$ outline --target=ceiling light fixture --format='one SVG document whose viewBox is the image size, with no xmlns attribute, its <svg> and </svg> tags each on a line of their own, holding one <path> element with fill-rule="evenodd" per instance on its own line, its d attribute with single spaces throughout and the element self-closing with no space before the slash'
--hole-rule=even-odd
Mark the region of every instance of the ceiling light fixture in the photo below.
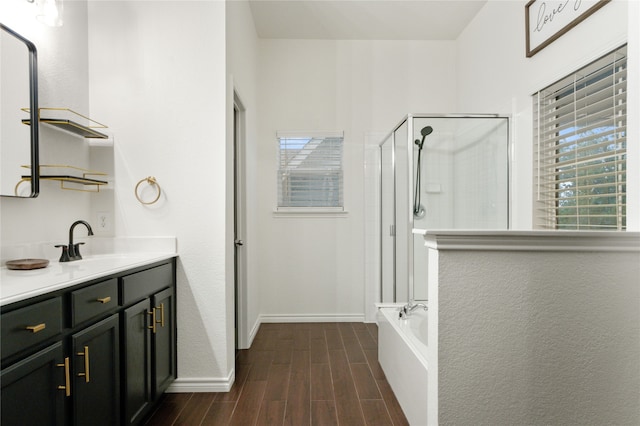
<svg viewBox="0 0 640 426">
<path fill-rule="evenodd" d="M 58 27 L 63 25 L 63 20 L 62 16 L 63 10 L 63 0 L 35 0 L 36 4 L 38 8 L 38 14 L 35 16 L 38 20 L 47 25 L 53 27 Z M 32 2 L 34 0 L 26 0 Z"/>
</svg>

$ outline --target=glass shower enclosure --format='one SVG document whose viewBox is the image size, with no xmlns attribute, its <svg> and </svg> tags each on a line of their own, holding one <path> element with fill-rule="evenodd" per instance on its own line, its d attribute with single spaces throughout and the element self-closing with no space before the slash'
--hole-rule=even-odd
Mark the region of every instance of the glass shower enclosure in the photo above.
<svg viewBox="0 0 640 426">
<path fill-rule="evenodd" d="M 384 303 L 402 303 L 412 300 L 427 300 L 427 253 L 422 235 L 414 234 L 413 230 L 504 230 L 509 228 L 509 117 L 494 115 L 419 115 L 409 114 L 396 126 L 380 144 L 381 165 L 380 186 L 380 234 L 381 238 L 380 301 Z"/>
</svg>

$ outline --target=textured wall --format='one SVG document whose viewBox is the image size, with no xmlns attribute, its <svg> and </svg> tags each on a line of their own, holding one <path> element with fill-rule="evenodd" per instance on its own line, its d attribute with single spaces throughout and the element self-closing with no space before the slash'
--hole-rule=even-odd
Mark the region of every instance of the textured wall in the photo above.
<svg viewBox="0 0 640 426">
<path fill-rule="evenodd" d="M 438 422 L 443 424 L 637 424 L 640 420 L 640 287 L 636 278 L 640 275 L 640 239 L 635 234 L 635 251 L 620 251 L 615 240 L 575 241 L 561 248 L 563 236 L 551 236 L 544 247 L 515 238 L 490 248 L 471 249 L 464 244 L 438 250 L 438 278 L 430 283 L 430 315 L 438 315 L 437 342 L 428 342 L 437 346 L 438 393 Z M 498 241 L 499 237 L 486 237 L 484 241 Z M 432 285 L 437 285 L 437 290 L 431 298 Z"/>
</svg>

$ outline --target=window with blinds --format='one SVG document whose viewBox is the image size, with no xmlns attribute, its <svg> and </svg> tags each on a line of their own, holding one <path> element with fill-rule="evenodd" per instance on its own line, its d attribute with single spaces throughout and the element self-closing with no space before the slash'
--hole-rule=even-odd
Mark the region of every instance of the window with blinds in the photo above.
<svg viewBox="0 0 640 426">
<path fill-rule="evenodd" d="M 330 135 L 326 134 L 320 135 L 307 134 L 303 135 L 295 135 L 278 133 L 278 155 L 279 159 L 278 178 L 278 209 L 301 208 L 343 210 L 343 134 Z"/>
<path fill-rule="evenodd" d="M 534 182 L 537 188 L 534 206 L 534 219 L 538 228 L 577 230 L 626 230 L 626 160 L 627 156 L 626 103 L 627 59 L 626 44 L 571 75 L 540 91 L 533 96 L 534 118 Z"/>
</svg>

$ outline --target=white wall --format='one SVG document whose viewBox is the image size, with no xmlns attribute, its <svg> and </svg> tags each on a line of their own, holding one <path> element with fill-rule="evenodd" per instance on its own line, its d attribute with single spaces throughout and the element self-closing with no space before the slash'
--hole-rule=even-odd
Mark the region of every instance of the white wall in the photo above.
<svg viewBox="0 0 640 426">
<path fill-rule="evenodd" d="M 640 303 L 640 289 L 637 278 L 640 273 L 640 234 L 609 232 L 507 232 L 498 233 L 434 233 L 425 237 L 429 250 L 429 335 L 429 424 L 527 424 L 572 425 L 637 424 L 640 420 Z"/>
<path fill-rule="evenodd" d="M 525 57 L 524 2 L 490 0 L 458 38 L 458 107 L 459 111 L 494 112 L 512 114 L 513 135 L 512 188 L 511 192 L 513 229 L 532 229 L 532 172 L 532 94 L 624 43 L 628 38 L 628 28 L 636 28 L 640 23 L 636 12 L 635 17 L 629 15 L 630 1 L 614 0 L 532 57 Z M 628 142 L 631 161 L 640 154 L 640 140 L 637 132 L 630 132 Z M 636 60 L 629 52 L 629 81 L 640 79 L 636 49 Z M 638 111 L 628 110 L 628 118 L 631 128 L 638 128 Z M 637 208 L 635 213 L 630 209 L 629 229 L 638 229 Z M 640 177 L 640 170 L 630 170 L 627 180 L 632 186 Z M 630 105 L 637 105 L 638 91 L 629 90 Z M 638 206 L 632 191 L 628 191 L 630 205 Z M 629 42 L 638 44 L 637 35 Z"/>
<path fill-rule="evenodd" d="M 365 311 L 365 247 L 364 171 L 365 151 L 365 135 L 375 133 L 387 133 L 409 112 L 448 112 L 455 108 L 455 44 L 451 42 L 282 40 L 259 40 L 258 161 L 258 240 L 260 254 L 257 273 L 261 294 L 263 320 L 347 319 L 362 319 Z M 344 131 L 345 205 L 348 215 L 341 217 L 295 217 L 275 215 L 277 156 L 276 131 Z"/>
<path fill-rule="evenodd" d="M 116 236 L 148 236 L 169 235 L 177 237 L 179 256 L 177 292 L 178 330 L 178 379 L 172 388 L 182 390 L 222 390 L 229 386 L 234 364 L 233 331 L 233 292 L 231 253 L 227 232 L 231 209 L 227 204 L 229 161 L 226 136 L 225 2 L 216 1 L 89 2 L 89 60 L 91 113 L 108 124 L 115 137 L 115 214 Z M 162 198 L 155 205 L 143 206 L 134 197 L 134 188 L 138 180 L 154 175 L 163 190 Z"/>
</svg>

